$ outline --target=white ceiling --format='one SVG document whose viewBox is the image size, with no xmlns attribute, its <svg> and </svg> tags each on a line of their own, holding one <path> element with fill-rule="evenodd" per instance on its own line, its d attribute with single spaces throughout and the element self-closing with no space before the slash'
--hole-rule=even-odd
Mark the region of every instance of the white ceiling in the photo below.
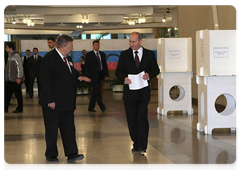
<svg viewBox="0 0 240 170">
<path fill-rule="evenodd" d="M 4 13 L 4 23 L 5 33 L 11 31 L 14 35 L 14 31 L 23 34 L 30 34 L 39 33 L 39 31 L 48 32 L 59 32 L 63 33 L 66 32 L 70 33 L 74 32 L 83 33 L 87 31 L 106 30 L 128 29 L 135 28 L 149 28 L 158 27 L 173 26 L 177 26 L 177 6 L 173 5 L 167 6 L 168 5 L 129 6 L 123 5 L 119 6 L 115 5 L 107 6 L 102 5 L 95 6 L 93 5 L 89 6 L 70 5 L 68 6 L 64 5 L 58 6 L 54 5 L 36 6 L 30 6 L 16 5 L 14 6 L 6 6 Z M 137 23 L 133 26 L 127 25 L 127 20 L 130 19 L 136 20 L 139 18 L 140 14 L 146 16 L 146 23 L 142 24 Z M 24 16 L 28 16 L 35 22 L 35 26 L 28 26 L 22 22 Z M 82 23 L 82 19 L 83 15 L 88 16 L 89 24 Z M 167 7 L 171 9 L 171 13 L 166 13 L 165 11 Z M 164 15 L 167 19 L 166 23 L 161 22 Z M 13 18 L 16 20 L 17 24 L 12 24 L 11 21 Z M 76 28 L 77 25 L 81 25 L 83 28 Z"/>
</svg>

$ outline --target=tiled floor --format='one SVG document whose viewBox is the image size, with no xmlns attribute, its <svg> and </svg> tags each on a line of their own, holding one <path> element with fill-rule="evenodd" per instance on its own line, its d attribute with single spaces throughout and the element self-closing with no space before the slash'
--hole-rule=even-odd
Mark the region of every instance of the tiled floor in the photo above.
<svg viewBox="0 0 240 170">
<path fill-rule="evenodd" d="M 235 162 L 236 158 L 236 132 L 232 132 L 228 129 L 214 130 L 212 135 L 206 135 L 196 130 L 196 125 L 198 121 L 197 106 L 193 104 L 194 115 L 189 116 L 176 112 L 171 112 L 166 116 L 159 116 L 156 111 L 157 109 L 157 90 L 152 90 L 152 97 L 149 106 L 149 118 L 150 128 L 148 149 L 147 154 L 143 155 L 131 152 L 132 143 L 129 137 L 122 98 L 122 93 L 115 93 L 109 90 L 103 90 L 103 100 L 107 108 L 106 113 L 101 113 L 97 106 L 97 113 L 89 113 L 87 110 L 90 95 L 77 95 L 77 108 L 75 112 L 75 117 L 76 135 L 79 152 L 86 157 L 82 160 L 75 163 L 78 164 L 230 164 Z M 9 108 L 9 113 L 5 113 L 5 119 L 4 123 L 5 131 L 4 145 L 5 153 L 5 161 L 10 164 L 47 164 L 44 154 L 45 153 L 44 126 L 41 108 L 38 103 L 38 99 L 36 93 L 33 99 L 27 98 L 24 92 L 24 113 L 16 114 L 10 112 L 16 108 L 16 99 L 12 99 L 12 104 Z M 67 164 L 67 159 L 64 154 L 61 138 L 59 133 L 58 145 L 59 155 L 59 164 Z"/>
</svg>

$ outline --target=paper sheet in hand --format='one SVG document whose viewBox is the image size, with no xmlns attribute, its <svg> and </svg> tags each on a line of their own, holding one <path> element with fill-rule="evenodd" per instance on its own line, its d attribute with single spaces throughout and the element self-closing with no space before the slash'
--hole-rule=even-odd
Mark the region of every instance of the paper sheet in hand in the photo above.
<svg viewBox="0 0 240 170">
<path fill-rule="evenodd" d="M 129 85 L 130 90 L 136 90 L 141 89 L 148 86 L 148 84 L 147 80 L 145 80 L 144 81 L 143 76 L 145 73 L 144 71 L 136 75 L 130 74 L 128 76 L 129 79 L 131 79 L 132 83 L 130 84 Z"/>
</svg>

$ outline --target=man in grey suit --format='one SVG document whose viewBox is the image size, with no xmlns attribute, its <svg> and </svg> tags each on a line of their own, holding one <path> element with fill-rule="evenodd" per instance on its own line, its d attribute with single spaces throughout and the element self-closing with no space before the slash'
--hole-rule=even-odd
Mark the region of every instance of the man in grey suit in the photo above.
<svg viewBox="0 0 240 170">
<path fill-rule="evenodd" d="M 76 102 L 77 80 L 82 81 L 91 81 L 87 78 L 82 76 L 81 77 L 79 72 L 74 69 L 73 64 L 71 57 L 67 57 L 73 49 L 73 39 L 66 35 L 61 35 L 57 40 L 57 44 L 56 48 L 47 53 L 42 60 L 40 72 L 41 84 L 42 88 L 39 102 L 42 107 L 43 114 L 45 127 L 45 137 L 47 146 L 45 155 L 48 162 L 49 161 L 58 162 L 57 138 L 58 134 L 58 129 L 59 127 L 63 143 L 65 155 L 68 157 L 67 161 L 72 162 L 83 159 L 85 157 L 81 154 L 78 154 L 78 149 L 76 141 L 74 119 L 74 111 L 76 108 Z"/>
<path fill-rule="evenodd" d="M 145 73 L 141 79 L 150 81 L 149 80 L 157 76 L 160 72 L 155 56 L 154 52 L 144 48 L 141 46 L 142 38 L 141 34 L 137 32 L 132 32 L 129 39 L 130 48 L 126 50 L 121 52 L 116 71 L 116 75 L 124 84 L 123 98 L 126 114 L 130 136 L 133 142 L 132 152 L 146 152 L 148 140 L 149 127 L 148 118 L 148 103 L 150 100 L 150 86 L 148 81 L 148 86 L 137 90 L 132 90 L 128 87 L 132 82 L 127 75 L 132 74 L 138 74 L 144 71 Z"/>
</svg>

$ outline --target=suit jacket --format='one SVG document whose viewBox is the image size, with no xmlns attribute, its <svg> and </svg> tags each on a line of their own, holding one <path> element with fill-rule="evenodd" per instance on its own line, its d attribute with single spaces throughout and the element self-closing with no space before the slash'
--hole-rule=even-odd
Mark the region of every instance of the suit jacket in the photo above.
<svg viewBox="0 0 240 170">
<path fill-rule="evenodd" d="M 30 56 L 28 59 L 29 77 L 31 77 L 39 76 L 40 71 L 40 67 L 42 59 L 42 57 L 38 55 L 38 57 L 36 61 L 35 62 L 34 56 Z"/>
<path fill-rule="evenodd" d="M 92 80 L 92 83 L 97 82 L 99 78 L 99 64 L 95 53 L 93 52 L 95 51 L 90 51 L 92 52 L 87 53 L 85 63 L 85 70 L 86 76 Z M 103 69 L 103 76 L 108 77 L 109 77 L 108 72 L 108 68 L 107 64 L 106 57 L 105 53 L 104 53 L 100 51 L 99 52 L 101 57 L 101 61 Z M 101 79 L 103 78 L 102 76 Z"/>
<path fill-rule="evenodd" d="M 41 106 L 50 109 L 48 106 L 49 103 L 55 102 L 55 110 L 60 111 L 71 111 L 75 110 L 76 106 L 76 99 L 77 83 L 77 79 L 80 75 L 80 73 L 75 70 L 72 62 L 71 57 L 68 57 L 69 64 L 72 71 L 72 74 L 69 69 L 61 57 L 56 50 L 57 49 L 52 50 L 46 54 L 42 60 L 41 68 L 40 68 L 41 90 L 40 100 L 39 102 Z"/>
<path fill-rule="evenodd" d="M 8 58 L 8 54 L 6 50 L 3 50 L 4 59 L 5 63 L 5 67 L 6 67 Z M 4 68 L 4 70 L 5 70 L 5 69 Z"/>
<path fill-rule="evenodd" d="M 27 59 L 27 56 L 24 56 L 23 65 L 24 74 L 26 79 L 29 77 L 29 66 L 28 61 L 30 60 L 28 60 L 30 57 Z"/>
<path fill-rule="evenodd" d="M 144 71 L 149 74 L 150 78 L 151 79 L 159 74 L 160 71 L 156 60 L 154 52 L 147 49 L 143 48 L 143 55 L 139 66 L 137 69 L 134 59 L 133 54 L 133 50 L 130 48 L 126 50 L 121 52 L 115 74 L 123 83 L 126 77 L 128 77 L 128 74 L 138 74 L 143 71 Z M 129 85 L 125 84 L 124 83 L 123 99 L 124 101 L 129 100 L 133 100 L 137 98 L 135 97 L 141 98 L 141 100 L 145 100 L 150 101 L 150 87 L 149 85 L 146 87 L 142 89 L 138 90 L 131 90 L 129 89 Z"/>
</svg>

